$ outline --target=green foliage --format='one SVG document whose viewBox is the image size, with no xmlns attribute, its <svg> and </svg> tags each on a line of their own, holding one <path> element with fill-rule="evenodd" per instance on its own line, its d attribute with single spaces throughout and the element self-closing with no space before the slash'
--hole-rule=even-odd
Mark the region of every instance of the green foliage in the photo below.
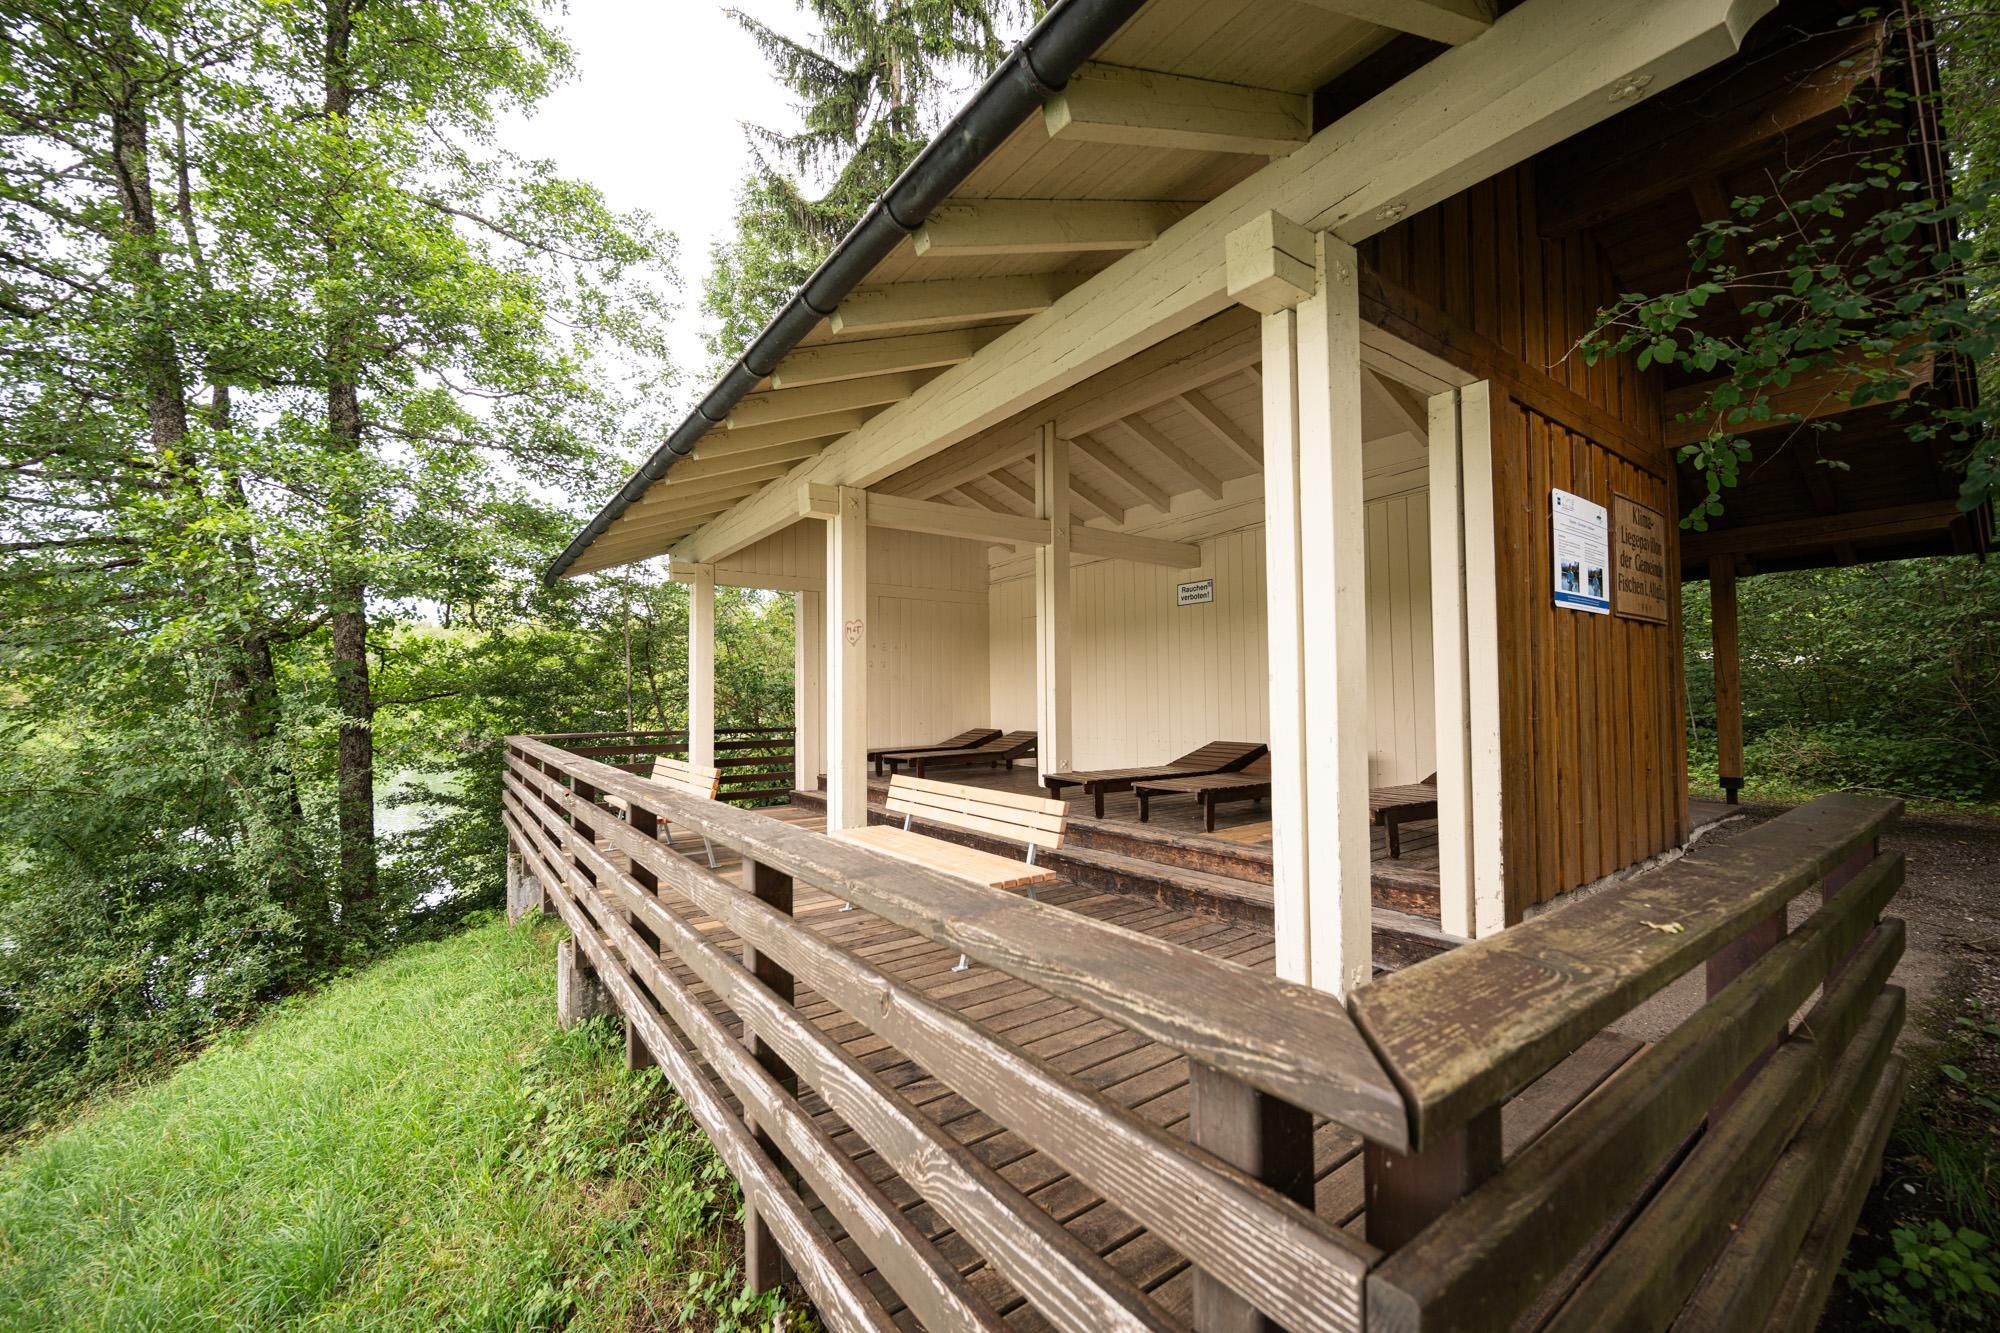
<svg viewBox="0 0 2000 1333">
<path fill-rule="evenodd" d="M 1747 778 L 1750 792 L 1784 799 L 1839 787 L 1870 787 L 1937 801 L 1974 802 L 2000 798 L 2000 566 L 1971 557 L 1950 558 L 1762 575 L 1738 583 Z M 1684 595 L 1692 776 L 1714 784 L 1714 707 L 1706 583 L 1689 584 Z"/>
<path fill-rule="evenodd" d="M 1862 1296 L 1880 1327 L 1923 1333 L 1943 1333 L 1987 1327 L 2000 1315 L 2000 1271 L 1990 1259 L 1991 1241 L 1981 1233 L 1935 1220 L 1926 1227 L 1897 1227 L 1892 1233 L 1893 1253 L 1880 1256 L 1872 1268 L 1846 1274 L 1849 1285 Z"/>
<path fill-rule="evenodd" d="M 987 74 L 1004 57 L 1001 28 L 1039 14 L 1046 6 L 1040 0 L 799 0 L 817 29 L 810 40 L 799 41 L 738 11 L 729 11 L 759 45 L 777 78 L 798 97 L 804 127 L 790 134 L 749 126 L 758 162 L 738 193 L 735 238 L 712 249 L 702 308 L 713 323 L 705 338 L 718 365 L 738 354 L 922 148 L 952 108 L 956 80 Z M 810 178 L 826 185 L 816 196 L 806 182 Z"/>
<path fill-rule="evenodd" d="M 1993 396 L 1957 406 L 1933 399 L 1919 412 L 1901 400 L 1920 365 L 1970 366 L 1990 374 L 2000 342 L 2000 311 L 1991 298 L 1997 258 L 1992 223 L 2000 177 L 1990 153 L 1991 102 L 1976 100 L 2000 66 L 2000 20 L 1990 10 L 1953 2 L 1939 6 L 1938 51 L 1950 94 L 1930 108 L 1891 81 L 1849 99 L 1847 122 L 1833 148 L 1789 164 L 1767 191 L 1732 198 L 1730 217 L 1705 224 L 1689 243 L 1690 277 L 1678 291 L 1629 293 L 1605 312 L 1580 349 L 1586 364 L 1630 352 L 1639 368 L 1683 363 L 1716 383 L 1691 418 L 1709 425 L 1709 435 L 1678 454 L 1706 482 L 1683 521 L 1698 531 L 1724 512 L 1724 499 L 1754 455 L 1744 431 L 1787 421 L 1800 423 L 1767 448 L 1806 450 L 1813 466 L 1832 466 L 1811 441 L 1841 427 L 1832 419 L 1805 421 L 1776 407 L 1773 396 L 1802 378 L 1836 371 L 1851 377 L 1846 399 L 1855 406 L 1887 402 L 1913 444 L 1947 440 L 1964 474 L 1960 505 L 1971 512 L 2000 496 L 2000 421 Z M 1943 109 L 1964 150 L 1952 155 L 1951 196 L 1939 198 L 1923 178 L 1912 126 L 1926 109 Z M 1733 300 L 1743 319 L 1740 333 L 1701 320 L 1703 309 L 1719 299 Z M 1871 11 L 1845 22 L 1880 17 Z"/>
<path fill-rule="evenodd" d="M 627 1329 L 638 1326 L 767 1327 L 782 1301 L 742 1302 L 731 1223 L 741 1209 L 732 1181 L 657 1071 L 626 1073 L 614 1026 L 605 1021 L 556 1032 L 549 998 L 556 928 L 511 929 L 489 918 L 449 941 L 412 948 L 316 995 L 287 1002 L 266 1023 L 214 1046 L 166 1081 L 28 1146 L 0 1165 L 0 1327 L 50 1329 L 367 1327 L 377 1329 Z"/>
</svg>

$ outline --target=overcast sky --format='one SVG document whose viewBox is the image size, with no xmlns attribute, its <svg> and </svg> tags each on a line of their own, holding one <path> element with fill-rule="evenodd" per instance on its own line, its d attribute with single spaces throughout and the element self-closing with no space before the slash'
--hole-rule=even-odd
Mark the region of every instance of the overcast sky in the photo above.
<svg viewBox="0 0 2000 1333">
<path fill-rule="evenodd" d="M 775 81 L 750 38 L 725 13 L 721 0 L 573 0 L 559 24 L 575 50 L 577 74 L 540 105 L 533 116 L 505 128 L 506 147 L 529 156 L 552 159 L 564 174 L 595 183 L 618 210 L 644 209 L 679 237 L 683 311 L 674 328 L 674 361 L 687 377 L 697 375 L 707 360 L 699 335 L 699 294 L 710 244 L 729 235 L 735 186 L 746 174 L 750 159 L 741 124 L 746 121 L 788 129 L 798 122 L 790 93 Z M 790 34 L 807 27 L 793 0 L 736 0 L 736 7 Z M 683 380 L 683 394 L 699 391 L 690 380 Z"/>
<path fill-rule="evenodd" d="M 505 146 L 529 156 L 552 159 L 564 174 L 596 183 L 618 210 L 644 209 L 680 239 L 681 315 L 673 329 L 673 352 L 685 401 L 709 387 L 697 381 L 708 359 L 700 340 L 699 296 L 711 244 L 730 235 L 735 190 L 751 164 L 743 122 L 790 130 L 799 124 L 791 93 L 776 82 L 750 37 L 724 13 L 724 0 L 572 0 L 559 24 L 575 51 L 577 74 L 528 117 L 504 128 Z M 812 25 L 795 0 L 734 0 L 734 7 L 783 32 L 805 37 Z"/>
</svg>

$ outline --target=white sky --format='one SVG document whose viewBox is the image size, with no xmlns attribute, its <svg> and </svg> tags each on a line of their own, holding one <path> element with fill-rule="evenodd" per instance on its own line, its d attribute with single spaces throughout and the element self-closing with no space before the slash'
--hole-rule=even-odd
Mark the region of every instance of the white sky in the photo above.
<svg viewBox="0 0 2000 1333">
<path fill-rule="evenodd" d="M 724 13 L 723 0 L 573 0 L 559 24 L 574 49 L 578 72 L 528 117 L 503 129 L 506 147 L 529 156 L 553 160 L 563 174 L 597 184 L 617 210 L 643 209 L 680 238 L 681 314 L 673 329 L 673 355 L 684 401 L 709 387 L 699 381 L 708 358 L 700 340 L 699 296 L 710 246 L 730 233 L 735 188 L 748 171 L 750 155 L 741 126 L 745 121 L 785 129 L 798 125 L 790 93 L 774 80 L 750 37 Z M 799 36 L 809 27 L 793 0 L 735 0 L 734 7 L 780 30 Z"/>
<path fill-rule="evenodd" d="M 533 116 L 503 127 L 504 143 L 513 151 L 554 161 L 562 174 L 598 185 L 616 210 L 643 209 L 680 239 L 681 312 L 672 331 L 672 356 L 682 376 L 678 395 L 685 404 L 707 390 L 699 301 L 711 245 L 730 236 L 735 191 L 751 164 L 744 122 L 790 131 L 800 123 L 791 92 L 776 82 L 752 40 L 725 12 L 726 0 L 572 0 L 558 24 L 575 52 L 576 75 L 540 105 Z M 786 34 L 809 37 L 814 25 L 795 0 L 733 0 L 733 7 Z M 976 81 L 968 77 L 960 96 L 969 96 Z M 1006 31 L 1003 38 L 1018 41 L 1021 31 Z"/>
</svg>

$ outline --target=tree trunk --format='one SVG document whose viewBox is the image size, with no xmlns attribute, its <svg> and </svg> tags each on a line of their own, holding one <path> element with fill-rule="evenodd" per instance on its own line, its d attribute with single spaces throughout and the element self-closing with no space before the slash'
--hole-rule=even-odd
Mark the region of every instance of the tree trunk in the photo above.
<svg viewBox="0 0 2000 1333">
<path fill-rule="evenodd" d="M 338 494 L 336 553 L 330 587 L 331 662 L 338 727 L 338 771 L 339 895 L 345 934 L 367 940 L 376 930 L 378 883 L 374 814 L 373 698 L 369 675 L 367 591 L 364 569 L 364 497 L 348 482 Z M 336 308 L 328 315 L 327 380 L 328 433 L 334 454 L 360 454 L 362 447 L 358 354 L 360 343 L 352 310 Z M 323 59 L 324 107 L 330 126 L 343 135 L 354 100 L 353 76 L 349 64 L 354 6 L 351 0 L 327 0 Z M 329 275 L 343 275 L 352 265 L 344 216 L 330 218 L 325 240 Z M 337 290 L 336 300 L 351 299 Z"/>
</svg>

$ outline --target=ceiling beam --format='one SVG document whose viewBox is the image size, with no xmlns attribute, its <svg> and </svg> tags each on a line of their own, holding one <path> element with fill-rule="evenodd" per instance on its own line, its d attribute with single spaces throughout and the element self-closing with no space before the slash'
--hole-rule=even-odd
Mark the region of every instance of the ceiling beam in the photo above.
<svg viewBox="0 0 2000 1333">
<path fill-rule="evenodd" d="M 1069 483 L 1070 498 L 1073 507 L 1084 513 L 1086 518 L 1106 518 L 1116 523 L 1122 523 L 1124 516 L 1124 508 L 1086 483 L 1080 481 L 1072 474 Z"/>
<path fill-rule="evenodd" d="M 1691 569 L 1715 556 L 1761 557 L 1803 548 L 1824 547 L 1902 536 L 1942 533 L 1963 515 L 1955 500 L 1940 500 L 1878 509 L 1856 511 L 1703 532 L 1682 532 L 1682 567 Z"/>
<path fill-rule="evenodd" d="M 1070 548 L 1073 554 L 1185 569 L 1199 567 L 1203 560 L 1198 544 L 1167 541 L 1076 524 L 1071 527 Z"/>
<path fill-rule="evenodd" d="M 1105 373 L 1098 384 L 1080 388 L 1056 408 L 1056 432 L 1065 439 L 1094 431 L 1163 403 L 1190 388 L 1198 388 L 1256 365 L 1263 355 L 1258 317 L 1240 306 L 1179 338 L 1169 339 Z"/>
<path fill-rule="evenodd" d="M 729 432 L 856 409 L 882 406 L 907 398 L 932 377 L 933 371 L 906 371 L 882 375 L 848 379 L 825 384 L 752 393 L 739 400 L 724 424 Z"/>
<path fill-rule="evenodd" d="M 938 257 L 1125 251 L 1144 246 L 1196 207 L 1191 204 L 1144 201 L 1049 199 L 950 200 L 934 209 L 913 237 L 917 256 Z"/>
<path fill-rule="evenodd" d="M 698 443 L 694 453 L 675 465 L 663 480 L 670 485 L 727 474 L 757 471 L 776 464 L 794 464 L 816 455 L 824 445 L 825 441 L 816 439 L 803 440 L 745 450 L 711 447 L 711 441 L 721 442 L 727 438 L 723 433 L 713 432 Z M 656 485 L 648 490 L 648 497 L 660 488 Z"/>
<path fill-rule="evenodd" d="M 703 437 L 703 444 L 713 441 L 714 449 L 731 449 L 745 451 L 811 439 L 831 439 L 859 428 L 878 410 L 870 408 L 828 413 L 730 430 L 713 430 Z"/>
<path fill-rule="evenodd" d="M 788 473 L 795 464 L 790 462 L 775 462 L 749 469 L 740 469 L 716 475 L 685 477 L 681 475 L 682 468 L 695 466 L 691 463 L 675 468 L 668 478 L 652 487 L 627 510 L 628 514 L 641 514 L 686 506 L 696 500 L 726 494 L 738 496 L 755 492 L 764 484 Z"/>
<path fill-rule="evenodd" d="M 1049 400 L 1230 310 L 1224 243 L 1231 232 L 1270 210 L 1354 244 L 1732 55 L 1751 23 L 1774 6 L 1776 0 L 1595 0 L 1584 23 L 1573 0 L 1523 0 L 1487 32 L 1440 55 L 1319 132 L 1304 148 L 1268 165 L 1184 219 L 1148 247 L 1129 253 L 1069 291 L 1051 308 L 1004 333 L 974 361 L 952 368 L 811 463 L 810 477 L 819 483 L 868 487 L 988 430 L 1025 416 Z M 797 521 L 796 498 L 785 485 L 769 490 L 683 542 L 676 552 L 689 560 L 715 561 Z M 1254 346 L 1256 315 L 1235 307 L 1248 321 Z"/>
<path fill-rule="evenodd" d="M 1002 468 L 979 479 L 982 483 L 999 491 L 1011 506 L 1018 502 L 1025 506 L 1025 512 L 1032 514 L 1035 510 L 1036 494 L 1034 485 L 1017 477 Z"/>
<path fill-rule="evenodd" d="M 871 492 L 865 497 L 868 526 L 998 544 L 1035 546 L 1048 543 L 1051 527 L 1049 520 L 970 510 L 954 505 Z M 826 487 L 809 486 L 801 499 L 801 517 L 823 517 L 829 505 L 838 504 Z"/>
<path fill-rule="evenodd" d="M 896 492 L 916 498 L 925 498 L 968 481 L 981 478 L 1033 455 L 1039 447 L 1039 430 L 1031 429 L 1021 434 L 973 440 L 938 456 L 914 476 L 899 480 Z"/>
<path fill-rule="evenodd" d="M 1082 66 L 1061 92 L 1044 104 L 1044 123 L 1051 138 L 1149 147 L 1281 157 L 1310 139 L 1310 96 L 1095 63 Z"/>
<path fill-rule="evenodd" d="M 1491 0 L 1302 0 L 1311 7 L 1454 46 L 1476 38 L 1492 25 L 1494 17 Z"/>
<path fill-rule="evenodd" d="M 1214 403 L 1198 390 L 1190 390 L 1176 396 L 1176 402 L 1219 443 L 1252 470 L 1262 470 L 1262 457 L 1260 445 L 1248 432 L 1216 407 Z"/>
<path fill-rule="evenodd" d="M 956 488 L 943 493 L 947 495 L 958 495 L 964 497 L 972 505 L 984 511 L 1007 514 L 1016 514 L 1020 512 L 1002 500 L 993 496 L 974 482 L 967 482 Z"/>
<path fill-rule="evenodd" d="M 1220 480 L 1162 432 L 1141 418 L 1133 417 L 1121 421 L 1120 425 L 1144 444 L 1158 453 L 1170 464 L 1186 474 L 1196 487 L 1213 499 L 1222 499 L 1222 486 Z"/>
<path fill-rule="evenodd" d="M 1037 275 L 898 283 L 857 288 L 844 299 L 829 319 L 829 327 L 834 334 L 896 330 L 972 320 L 1021 318 L 1047 310 L 1062 295 L 1067 284 L 1059 274 Z"/>
<path fill-rule="evenodd" d="M 1109 445 L 1090 436 L 1079 436 L 1071 442 L 1087 457 L 1140 497 L 1141 501 L 1150 505 L 1163 514 L 1171 510 L 1171 495 L 1149 476 L 1124 461 Z"/>
<path fill-rule="evenodd" d="M 1899 401 L 1932 382 L 1936 361 L 1927 353 L 1903 365 L 1891 358 L 1898 354 L 1868 356 L 1850 353 L 1834 366 L 1794 378 L 1789 385 L 1768 387 L 1765 391 L 1772 417 L 1730 424 L 1712 414 L 1704 418 L 1677 419 L 1705 409 L 1711 394 L 1727 377 L 1695 382 L 1665 394 L 1664 444 L 1670 449 L 1700 442 L 1718 428 L 1730 434 L 1745 434 L 1790 427 L 1806 422 Z M 1893 396 L 1878 397 L 1858 406 L 1851 402 L 1852 395 L 1868 378 L 1890 370 L 1901 380 Z"/>
<path fill-rule="evenodd" d="M 884 374 L 944 368 L 970 359 L 976 352 L 1004 332 L 1007 326 L 989 326 L 804 346 L 791 352 L 768 379 L 772 389 L 790 389 Z"/>
</svg>

